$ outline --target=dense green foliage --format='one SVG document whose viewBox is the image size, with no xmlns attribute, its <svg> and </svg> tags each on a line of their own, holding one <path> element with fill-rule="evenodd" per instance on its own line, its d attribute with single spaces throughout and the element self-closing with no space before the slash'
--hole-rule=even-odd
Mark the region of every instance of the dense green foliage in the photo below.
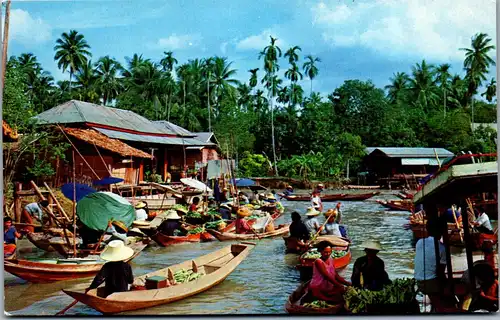
<svg viewBox="0 0 500 320">
<path fill-rule="evenodd" d="M 92 63 L 90 48 L 82 34 L 72 30 L 58 38 L 55 49 L 55 59 L 62 70 L 70 74 L 69 80 L 55 84 L 52 77 L 41 66 L 34 55 L 30 53 L 11 58 L 8 65 L 5 95 L 4 118 L 13 125 L 21 128 L 25 127 L 29 116 L 51 108 L 70 99 L 77 99 L 131 110 L 152 120 L 167 120 L 193 131 L 214 131 L 223 153 L 239 160 L 240 174 L 247 176 L 267 175 L 271 173 L 302 178 L 344 178 L 348 166 L 352 174 L 358 170 L 365 146 L 420 147 L 443 147 L 455 152 L 463 151 L 484 152 L 495 150 L 496 146 L 493 133 L 484 128 L 472 133 L 471 122 L 496 123 L 496 80 L 485 78 L 494 62 L 490 57 L 494 48 L 488 35 L 479 33 L 472 38 L 470 48 L 464 48 L 464 72 L 452 74 L 450 64 L 432 65 L 424 60 L 412 66 L 410 74 L 396 72 L 385 88 L 377 88 L 371 81 L 347 80 L 325 97 L 314 91 L 313 82 L 321 73 L 321 59 L 308 55 L 301 61 L 302 50 L 297 45 L 287 50 L 278 46 L 274 37 L 255 59 L 260 67 L 248 71 L 249 81 L 243 84 L 235 79 L 236 71 L 226 57 L 208 57 L 179 63 L 172 52 L 164 52 L 163 58 L 149 59 L 135 52 L 123 67 L 115 58 L 104 56 Z M 310 88 L 303 89 L 298 82 L 304 78 L 310 80 Z M 279 78 L 280 67 L 286 78 Z"/>
</svg>

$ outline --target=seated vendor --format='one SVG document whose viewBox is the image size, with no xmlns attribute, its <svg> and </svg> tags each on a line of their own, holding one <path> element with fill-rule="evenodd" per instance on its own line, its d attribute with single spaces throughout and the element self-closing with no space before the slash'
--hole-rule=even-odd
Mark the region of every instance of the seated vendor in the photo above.
<svg viewBox="0 0 500 320">
<path fill-rule="evenodd" d="M 140 201 L 135 205 L 135 209 L 136 219 L 134 220 L 141 221 L 146 221 L 148 218 L 148 212 L 149 210 L 146 202 Z"/>
<path fill-rule="evenodd" d="M 385 265 L 383 260 L 377 257 L 377 253 L 382 250 L 380 243 L 377 241 L 365 241 L 361 246 L 365 252 L 365 256 L 359 258 L 355 261 L 351 278 L 352 285 L 357 288 L 361 288 L 373 291 L 378 291 L 382 290 L 384 286 L 391 283 L 388 275 L 385 269 Z"/>
<path fill-rule="evenodd" d="M 336 304 L 343 303 L 343 295 L 345 292 L 345 286 L 351 286 L 351 284 L 338 274 L 335 268 L 333 258 L 331 257 L 332 249 L 330 242 L 322 241 L 317 245 L 318 250 L 321 254 L 320 258 L 316 259 L 313 265 L 313 272 L 312 279 L 309 284 L 309 288 L 316 299 L 336 303 Z"/>
<path fill-rule="evenodd" d="M 227 220 L 231 220 L 231 214 L 232 208 L 227 204 L 221 204 L 218 211 L 222 219 Z"/>
<path fill-rule="evenodd" d="M 189 207 L 188 211 L 191 212 L 195 212 L 199 211 L 199 205 L 200 201 L 199 197 L 194 197 L 193 200 L 192 204 Z"/>
<path fill-rule="evenodd" d="M 474 274 L 476 278 L 476 282 L 479 287 L 479 292 L 475 295 L 473 299 L 469 310 L 472 311 L 482 309 L 492 312 L 498 311 L 499 294 L 498 281 L 495 276 L 495 272 L 492 266 L 487 263 L 481 263 L 473 266 Z"/>
<path fill-rule="evenodd" d="M 165 217 L 165 221 L 164 221 L 158 226 L 157 231 L 167 236 L 180 236 L 185 234 L 182 227 L 182 223 L 180 221 L 181 217 L 177 214 L 177 212 L 173 210 L 169 210 L 168 212 L 167 210 L 167 216 Z"/>
<path fill-rule="evenodd" d="M 306 242 L 310 239 L 310 234 L 305 224 L 302 222 L 300 214 L 298 212 L 294 211 L 291 215 L 292 219 L 292 222 L 289 227 L 290 237 L 296 239 L 299 246 L 306 246 Z"/>
<path fill-rule="evenodd" d="M 127 235 L 128 229 L 126 225 L 121 221 L 113 221 L 109 223 L 108 228 L 106 234 L 111 234 L 111 238 L 106 241 L 108 243 L 111 241 L 116 240 L 120 240 L 124 242 L 126 244 L 128 244 Z"/>
<path fill-rule="evenodd" d="M 289 196 L 293 195 L 293 187 L 291 185 L 287 185 L 285 190 L 283 191 L 283 195 L 285 196 Z"/>
<path fill-rule="evenodd" d="M 21 219 L 21 223 L 33 224 L 33 219 L 37 220 L 41 224 L 43 225 L 43 211 L 49 207 L 49 203 L 47 200 L 43 200 L 39 202 L 34 202 L 29 204 L 25 206 L 22 212 Z M 34 232 L 34 226 L 29 226 L 25 229 L 30 232 Z"/>
<path fill-rule="evenodd" d="M 22 234 L 18 232 L 14 226 L 12 224 L 12 219 L 9 217 L 5 217 L 4 220 L 4 258 L 13 255 L 16 251 L 16 239 L 18 239 L 22 238 Z"/>
<path fill-rule="evenodd" d="M 473 225 L 476 229 L 478 231 L 481 233 L 490 234 L 494 234 L 489 217 L 488 216 L 485 212 L 485 208 L 481 208 L 481 210 L 476 210 L 475 215 L 476 213 L 476 218 L 474 222 L 472 222 Z"/>
<path fill-rule="evenodd" d="M 253 233 L 252 228 L 244 218 L 250 216 L 250 212 L 247 207 L 240 207 L 237 211 L 237 218 L 235 222 L 235 227 L 237 235 L 238 234 L 251 234 Z"/>
<path fill-rule="evenodd" d="M 248 197 L 244 194 L 246 193 L 240 192 L 239 191 L 238 197 L 239 205 L 246 205 L 250 203 Z"/>
<path fill-rule="evenodd" d="M 105 281 L 105 297 L 116 292 L 124 292 L 129 290 L 129 286 L 133 283 L 134 279 L 131 266 L 127 263 L 125 261 L 131 258 L 134 254 L 133 249 L 126 247 L 122 241 L 119 240 L 111 241 L 100 255 L 101 259 L 107 261 L 96 276 L 89 287 L 85 290 L 85 294 L 90 290 L 98 288 Z"/>
</svg>

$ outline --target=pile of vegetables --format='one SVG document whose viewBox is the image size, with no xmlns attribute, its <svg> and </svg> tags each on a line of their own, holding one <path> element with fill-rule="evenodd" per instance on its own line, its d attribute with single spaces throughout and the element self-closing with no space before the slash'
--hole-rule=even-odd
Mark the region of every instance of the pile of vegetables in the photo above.
<svg viewBox="0 0 500 320">
<path fill-rule="evenodd" d="M 336 306 L 330 304 L 325 301 L 321 300 L 317 300 L 309 303 L 305 303 L 304 302 L 303 307 L 312 308 L 330 308 Z"/>
<path fill-rule="evenodd" d="M 196 212 L 188 212 L 185 216 L 185 218 L 194 218 L 192 219 L 200 218 L 202 217 L 200 213 Z"/>
<path fill-rule="evenodd" d="M 225 228 L 226 224 L 224 220 L 217 220 L 219 221 L 208 222 L 204 224 L 205 228 L 208 229 L 218 229 L 220 224 L 223 224 L 223 228 L 224 226 Z"/>
<path fill-rule="evenodd" d="M 301 258 L 304 259 L 317 259 L 321 257 L 321 253 L 315 250 L 310 250 L 302 255 Z M 340 258 L 346 255 L 347 253 L 347 251 L 341 250 L 333 250 L 331 256 L 333 259 Z"/>
<path fill-rule="evenodd" d="M 349 287 L 344 295 L 346 306 L 352 313 L 357 313 L 366 311 L 367 307 L 371 305 L 406 304 L 408 304 L 414 301 L 417 293 L 415 288 L 416 280 L 407 278 L 393 280 L 392 284 L 388 285 L 381 291 L 373 291 L 362 289 L 358 289 L 353 287 Z"/>
<path fill-rule="evenodd" d="M 188 236 L 190 234 L 197 234 L 202 233 L 206 230 L 202 227 L 196 227 L 196 228 L 191 230 L 187 232 Z"/>
<path fill-rule="evenodd" d="M 184 283 L 188 282 L 193 281 L 201 277 L 203 275 L 200 273 L 196 273 L 191 270 L 182 269 L 177 271 L 174 274 L 174 278 L 177 283 Z"/>
<path fill-rule="evenodd" d="M 180 204 L 175 204 L 172 208 L 175 210 L 188 211 L 188 207 Z"/>
</svg>

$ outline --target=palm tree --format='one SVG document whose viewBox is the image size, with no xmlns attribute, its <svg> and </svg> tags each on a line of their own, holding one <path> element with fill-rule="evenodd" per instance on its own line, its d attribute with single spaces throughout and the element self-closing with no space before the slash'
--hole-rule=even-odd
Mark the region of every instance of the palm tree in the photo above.
<svg viewBox="0 0 500 320">
<path fill-rule="evenodd" d="M 443 104 L 444 104 L 443 108 L 444 116 L 446 116 L 446 99 L 447 101 L 446 95 L 449 88 L 449 79 L 451 75 L 450 75 L 449 71 L 451 67 L 451 65 L 446 63 L 438 66 L 435 71 L 436 71 L 436 79 L 440 84 L 441 91 L 443 92 Z"/>
<path fill-rule="evenodd" d="M 38 61 L 36 56 L 32 53 L 22 53 L 17 59 L 20 67 L 22 68 L 24 72 L 31 72 L 36 73 L 42 68 L 40 63 Z"/>
<path fill-rule="evenodd" d="M 127 70 L 124 70 L 123 75 L 127 78 L 132 77 L 132 74 L 135 68 L 136 68 L 140 65 L 146 62 L 150 62 L 150 59 L 144 59 L 142 56 L 135 53 L 132 58 L 128 57 L 124 57 L 127 63 Z"/>
<path fill-rule="evenodd" d="M 284 55 L 285 58 L 288 57 L 289 61 L 290 64 L 292 65 L 296 63 L 299 59 L 299 57 L 296 51 L 301 51 L 301 48 L 298 46 L 294 46 L 287 50 L 287 51 Z"/>
<path fill-rule="evenodd" d="M 449 107 L 454 109 L 465 108 L 468 102 L 467 93 L 467 85 L 463 79 L 458 75 L 454 75 L 451 80 L 449 93 L 447 97 L 447 102 L 449 102 Z"/>
<path fill-rule="evenodd" d="M 471 48 L 463 48 L 459 49 L 465 52 L 464 68 L 466 72 L 466 79 L 468 82 L 468 90 L 467 94 L 469 99 L 472 99 L 473 95 L 477 93 L 477 90 L 486 79 L 486 75 L 490 66 L 494 66 L 495 62 L 489 55 L 491 51 L 495 49 L 494 45 L 489 43 L 493 40 L 484 33 L 479 33 L 474 36 L 471 41 Z"/>
<path fill-rule="evenodd" d="M 290 106 L 293 107 L 298 104 L 301 104 L 303 100 L 303 94 L 304 92 L 301 86 L 294 83 L 294 84 L 291 85 L 290 90 L 289 96 L 290 102 Z"/>
<path fill-rule="evenodd" d="M 490 83 L 487 84 L 485 92 L 481 94 L 481 96 L 485 96 L 488 102 L 492 102 L 493 99 L 496 95 L 496 81 L 493 77 L 490 82 Z"/>
<path fill-rule="evenodd" d="M 160 63 L 162 66 L 164 71 L 172 72 L 174 65 L 178 63 L 177 58 L 176 60 L 173 56 L 173 52 L 171 51 L 167 52 L 163 52 L 165 56 L 161 59 Z"/>
<path fill-rule="evenodd" d="M 254 69 L 250 69 L 249 71 L 251 74 L 250 81 L 249 79 L 249 84 L 252 89 L 256 87 L 258 82 L 257 73 L 257 72 L 259 69 L 260 68 L 256 68 Z"/>
<path fill-rule="evenodd" d="M 429 111 L 431 107 L 435 106 L 438 99 L 437 87 L 436 86 L 436 81 L 434 78 L 434 66 L 427 64 L 424 59 L 421 64 L 416 63 L 416 66 L 412 67 L 412 74 L 413 78 L 410 79 L 410 89 L 415 96 L 417 103 L 424 108 L 425 111 Z"/>
<path fill-rule="evenodd" d="M 71 91 L 71 83 L 73 74 L 77 72 L 82 66 L 86 64 L 88 59 L 93 55 L 86 49 L 90 49 L 90 47 L 82 34 L 80 34 L 75 30 L 70 30 L 70 33 L 62 32 L 61 38 L 57 39 L 54 49 L 56 52 L 54 58 L 58 64 L 58 68 L 64 72 L 69 68 L 70 78 L 69 88 Z"/>
<path fill-rule="evenodd" d="M 237 71 L 236 69 L 231 69 L 232 62 L 227 63 L 227 58 L 215 57 L 213 67 L 213 80 L 214 87 L 216 94 L 216 100 L 219 105 L 220 103 L 222 94 L 229 94 L 231 97 L 234 93 L 234 89 L 233 85 L 238 85 L 239 81 L 233 78 Z M 220 107 L 220 105 L 217 106 Z"/>
<path fill-rule="evenodd" d="M 96 72 L 99 78 L 98 81 L 100 91 L 102 95 L 103 104 L 105 105 L 109 102 L 116 98 L 121 91 L 123 87 L 119 75 L 123 69 L 120 63 L 114 59 L 110 58 L 108 55 L 99 59 L 96 65 Z"/>
<path fill-rule="evenodd" d="M 408 91 L 408 87 L 410 80 L 409 76 L 403 72 L 396 72 L 392 78 L 390 78 L 391 83 L 384 88 L 389 91 L 387 96 L 392 103 L 397 103 L 401 98 Z"/>
<path fill-rule="evenodd" d="M 315 64 L 317 62 L 321 62 L 320 58 L 315 58 L 311 55 L 307 55 L 305 58 L 309 60 L 303 64 L 303 69 L 309 78 L 311 82 L 311 85 L 310 94 L 312 94 L 312 83 L 314 78 L 318 75 L 319 71 Z"/>
<path fill-rule="evenodd" d="M 98 78 L 92 62 L 89 60 L 86 64 L 82 66 L 75 76 L 76 89 L 78 89 L 80 98 L 81 100 L 94 103 L 94 102 L 98 102 L 99 98 L 97 91 L 96 85 Z"/>
<path fill-rule="evenodd" d="M 276 44 L 277 38 L 270 37 L 270 45 L 265 47 L 263 51 L 259 55 L 259 59 L 264 56 L 264 70 L 266 71 L 268 79 L 270 79 L 271 83 L 269 87 L 267 87 L 272 89 L 268 91 L 270 95 L 271 122 L 272 139 L 272 143 L 274 163 L 274 168 L 275 174 L 277 177 L 278 173 L 277 169 L 276 152 L 275 140 L 274 131 L 274 113 L 273 102 L 275 95 L 276 90 L 273 82 L 275 79 L 274 74 L 279 70 L 278 59 L 282 55 L 282 51 Z"/>
</svg>

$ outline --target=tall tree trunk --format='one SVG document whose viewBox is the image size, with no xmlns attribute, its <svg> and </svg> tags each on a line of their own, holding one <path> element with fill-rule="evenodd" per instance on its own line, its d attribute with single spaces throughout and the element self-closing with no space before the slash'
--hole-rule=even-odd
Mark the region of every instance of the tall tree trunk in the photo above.
<svg viewBox="0 0 500 320">
<path fill-rule="evenodd" d="M 70 66 L 70 74 L 69 87 L 69 91 L 71 94 L 72 79 L 73 72 Z"/>
<path fill-rule="evenodd" d="M 183 116 L 185 124 L 186 128 L 187 127 L 186 110 L 185 106 L 186 98 L 186 92 L 185 81 L 183 81 Z"/>
<path fill-rule="evenodd" d="M 312 83 L 313 85 L 313 80 L 311 77 L 310 84 L 310 96 L 312 96 L 312 90 L 313 88 Z"/>
<path fill-rule="evenodd" d="M 274 109 L 273 105 L 274 95 L 274 89 L 273 85 L 274 77 L 274 73 L 272 73 L 271 76 L 271 97 L 270 101 L 271 111 L 271 119 L 272 139 L 272 144 L 273 152 L 274 164 L 275 176 L 278 176 L 277 164 L 276 159 L 276 149 L 275 144 L 274 125 Z"/>
<path fill-rule="evenodd" d="M 444 95 L 444 117 L 446 117 L 446 88 L 444 88 L 444 93 L 443 91 Z"/>
<path fill-rule="evenodd" d="M 4 30 L 3 39 L 3 46 L 2 67 L 3 72 L 2 77 L 2 93 L 4 88 L 6 69 L 7 58 L 8 48 L 8 37 L 9 33 L 10 15 L 10 10 L 11 0 L 7 0 L 6 7 Z"/>
<path fill-rule="evenodd" d="M 207 84 L 207 100 L 208 116 L 209 132 L 211 132 L 211 116 L 210 99 L 210 94 L 209 85 L 211 73 L 209 71 L 208 75 Z"/>
</svg>

